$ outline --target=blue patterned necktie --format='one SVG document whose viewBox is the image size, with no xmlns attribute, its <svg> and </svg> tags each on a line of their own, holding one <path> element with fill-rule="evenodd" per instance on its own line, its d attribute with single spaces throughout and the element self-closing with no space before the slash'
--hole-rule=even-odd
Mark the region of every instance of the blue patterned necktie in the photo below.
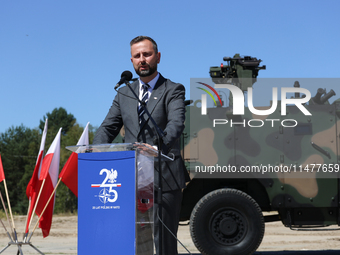
<svg viewBox="0 0 340 255">
<path fill-rule="evenodd" d="M 149 97 L 148 90 L 149 87 L 151 87 L 147 84 L 143 84 L 142 87 L 142 97 L 141 102 L 145 104 L 145 106 L 147 102 Z M 141 125 L 145 120 L 143 116 L 144 112 L 145 114 L 144 107 L 143 108 L 141 104 L 140 104 L 138 107 L 139 124 Z"/>
</svg>

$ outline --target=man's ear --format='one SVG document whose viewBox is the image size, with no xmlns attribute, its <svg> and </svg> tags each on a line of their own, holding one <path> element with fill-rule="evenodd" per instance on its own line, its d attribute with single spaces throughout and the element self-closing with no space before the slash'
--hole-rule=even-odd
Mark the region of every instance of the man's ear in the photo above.
<svg viewBox="0 0 340 255">
<path fill-rule="evenodd" d="M 157 63 L 160 63 L 161 53 L 159 51 L 157 54 Z"/>
</svg>

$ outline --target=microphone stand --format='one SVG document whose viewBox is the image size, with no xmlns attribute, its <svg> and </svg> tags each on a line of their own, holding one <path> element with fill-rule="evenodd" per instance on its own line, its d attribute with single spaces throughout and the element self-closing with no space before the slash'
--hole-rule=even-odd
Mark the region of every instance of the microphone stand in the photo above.
<svg viewBox="0 0 340 255">
<path fill-rule="evenodd" d="M 145 112 L 151 121 L 156 131 L 158 146 L 158 167 L 159 171 L 158 180 L 158 194 L 157 198 L 158 206 L 158 216 L 159 216 L 161 220 L 159 228 L 159 234 L 158 236 L 159 240 L 158 245 L 159 255 L 163 254 L 162 249 L 163 251 L 163 226 L 162 221 L 163 223 L 162 210 L 162 178 L 161 157 L 161 152 L 162 146 L 163 144 L 168 145 L 169 142 L 165 136 L 166 134 L 156 123 L 149 112 L 146 107 L 146 103 L 141 101 L 138 96 L 135 92 L 131 87 L 129 82 L 125 80 L 125 83 L 129 88 L 137 100 L 143 108 Z"/>
</svg>

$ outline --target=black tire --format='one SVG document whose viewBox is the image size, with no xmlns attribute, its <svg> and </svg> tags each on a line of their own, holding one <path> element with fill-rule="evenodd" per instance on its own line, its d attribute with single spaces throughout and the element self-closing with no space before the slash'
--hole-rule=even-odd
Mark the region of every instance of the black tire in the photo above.
<svg viewBox="0 0 340 255">
<path fill-rule="evenodd" d="M 265 225 L 261 209 L 255 200 L 244 192 L 234 189 L 219 189 L 209 193 L 199 200 L 192 212 L 190 220 L 190 231 L 193 242 L 199 251 L 204 255 L 224 255 L 228 254 L 235 255 L 246 255 L 254 253 L 260 244 L 263 238 Z"/>
</svg>

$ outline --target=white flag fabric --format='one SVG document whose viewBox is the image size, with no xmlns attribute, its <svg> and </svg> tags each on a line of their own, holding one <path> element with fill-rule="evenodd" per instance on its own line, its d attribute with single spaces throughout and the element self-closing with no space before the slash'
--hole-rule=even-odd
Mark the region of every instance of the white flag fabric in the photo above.
<svg viewBox="0 0 340 255">
<path fill-rule="evenodd" d="M 77 145 L 89 145 L 89 140 L 88 127 L 90 123 L 91 122 L 88 122 L 79 140 L 78 141 Z"/>
</svg>

